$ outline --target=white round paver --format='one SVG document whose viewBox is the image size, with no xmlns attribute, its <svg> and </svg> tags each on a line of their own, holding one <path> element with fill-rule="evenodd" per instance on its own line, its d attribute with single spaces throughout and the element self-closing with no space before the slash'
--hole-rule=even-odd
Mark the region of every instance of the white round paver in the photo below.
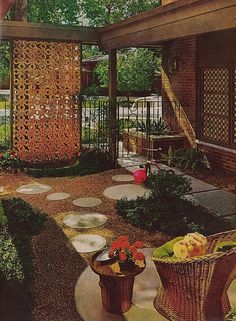
<svg viewBox="0 0 236 321">
<path fill-rule="evenodd" d="M 85 213 L 81 214 L 80 212 L 76 212 L 68 214 L 64 217 L 63 222 L 68 227 L 77 229 L 77 228 L 81 229 L 86 228 L 91 228 L 100 226 L 106 223 L 107 219 L 108 218 L 104 215 L 99 213 Z"/>
<path fill-rule="evenodd" d="M 98 198 L 88 197 L 84 198 L 78 198 L 73 201 L 73 204 L 77 206 L 84 207 L 94 207 L 99 205 L 103 202 Z"/>
<path fill-rule="evenodd" d="M 0 193 L 3 193 L 4 191 L 4 186 L 0 186 Z"/>
<path fill-rule="evenodd" d="M 85 235 L 80 235 L 70 239 L 71 244 L 73 245 L 77 252 L 82 253 L 88 253 L 97 251 L 105 247 L 106 245 L 106 239 L 98 235 L 92 234 L 83 234 Z"/>
<path fill-rule="evenodd" d="M 130 184 L 123 184 L 121 185 L 117 185 L 109 187 L 103 192 L 104 196 L 105 196 L 110 199 L 119 200 L 124 197 L 126 197 L 128 200 L 135 199 L 138 197 L 148 197 L 150 193 L 149 191 L 142 187 L 138 185 Z"/>
<path fill-rule="evenodd" d="M 116 175 L 112 177 L 112 180 L 119 182 L 130 182 L 134 180 L 134 179 L 133 175 Z"/>
<path fill-rule="evenodd" d="M 23 194 L 39 194 L 47 192 L 51 190 L 51 187 L 47 185 L 39 184 L 26 184 L 28 185 L 23 185 L 16 189 L 17 192 Z"/>
<path fill-rule="evenodd" d="M 70 194 L 68 193 L 59 192 L 57 193 L 53 193 L 48 195 L 47 198 L 49 200 L 57 201 L 58 200 L 62 200 L 66 199 L 70 197 Z"/>
</svg>

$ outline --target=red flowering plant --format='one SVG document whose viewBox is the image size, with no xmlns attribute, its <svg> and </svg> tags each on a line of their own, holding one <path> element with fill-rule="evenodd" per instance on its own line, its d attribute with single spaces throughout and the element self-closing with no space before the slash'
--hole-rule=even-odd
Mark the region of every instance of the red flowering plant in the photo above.
<svg viewBox="0 0 236 321">
<path fill-rule="evenodd" d="M 5 153 L 0 153 L 0 166 L 5 169 L 9 170 L 10 169 L 16 169 L 20 167 L 20 161 L 18 156 L 17 153 L 14 152 L 9 150 L 10 151 L 3 152 Z"/>
<path fill-rule="evenodd" d="M 142 241 L 137 241 L 133 244 L 130 244 L 129 240 L 127 236 L 120 236 L 118 239 L 113 242 L 109 251 L 108 256 L 111 258 L 115 258 L 117 262 L 121 264 L 124 263 L 133 263 L 138 266 L 140 267 L 144 267 L 145 265 L 145 258 L 142 252 L 138 251 L 143 248 L 143 244 Z"/>
</svg>

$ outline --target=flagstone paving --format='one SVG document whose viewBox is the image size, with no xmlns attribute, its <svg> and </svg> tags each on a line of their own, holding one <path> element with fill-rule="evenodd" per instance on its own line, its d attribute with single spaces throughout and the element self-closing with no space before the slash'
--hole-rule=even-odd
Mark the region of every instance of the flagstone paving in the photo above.
<svg viewBox="0 0 236 321">
<path fill-rule="evenodd" d="M 206 183 L 201 180 L 200 180 L 188 175 L 183 175 L 190 180 L 191 185 L 192 189 L 192 193 L 204 192 L 214 190 L 218 190 L 219 188 L 210 184 Z"/>
<path fill-rule="evenodd" d="M 116 175 L 112 177 L 112 181 L 113 180 L 117 182 L 127 182 L 134 181 L 134 179 L 133 175 Z"/>
<path fill-rule="evenodd" d="M 78 212 L 74 212 L 68 214 L 64 217 L 63 222 L 65 225 L 71 228 L 80 229 L 86 229 L 100 226 L 105 224 L 107 220 L 106 216 L 102 214 L 93 212 L 84 213 Z"/>
<path fill-rule="evenodd" d="M 203 206 L 206 207 L 216 213 L 216 215 L 221 216 L 227 216 L 236 214 L 236 197 L 235 195 L 225 191 L 221 189 L 222 190 L 216 190 L 204 192 L 195 193 L 192 197 L 194 201 Z"/>
<path fill-rule="evenodd" d="M 47 195 L 47 199 L 53 201 L 63 200 L 69 198 L 70 196 L 70 194 L 69 193 L 57 192 L 59 193 L 54 193 Z"/>
<path fill-rule="evenodd" d="M 133 184 L 124 184 L 120 185 L 117 185 L 109 187 L 103 192 L 104 196 L 110 199 L 116 200 L 120 200 L 121 198 L 126 197 L 128 200 L 135 199 L 138 197 L 147 196 L 149 195 L 149 191 L 141 186 Z"/>
<path fill-rule="evenodd" d="M 16 191 L 17 192 L 23 194 L 34 195 L 49 192 L 51 189 L 51 187 L 47 185 L 41 184 L 35 183 L 37 184 L 31 184 L 23 185 L 17 188 Z"/>
<path fill-rule="evenodd" d="M 78 236 L 77 236 L 70 239 L 70 241 L 73 246 L 77 252 L 82 253 L 88 253 L 97 251 L 105 247 L 106 245 L 106 239 L 103 237 L 98 235 L 92 234 L 83 234 Z"/>
<path fill-rule="evenodd" d="M 102 202 L 103 201 L 98 198 L 90 197 L 86 197 L 82 198 L 78 198 L 73 201 L 73 204 L 80 207 L 94 207 L 100 205 Z"/>
</svg>

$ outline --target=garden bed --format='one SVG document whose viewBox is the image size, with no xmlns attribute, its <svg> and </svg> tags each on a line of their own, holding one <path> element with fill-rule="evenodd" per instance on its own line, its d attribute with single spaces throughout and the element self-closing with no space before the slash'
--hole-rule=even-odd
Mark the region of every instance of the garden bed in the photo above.
<svg viewBox="0 0 236 321">
<path fill-rule="evenodd" d="M 123 129 L 123 147 L 130 152 L 134 152 L 146 156 L 148 153 L 148 147 L 154 150 L 152 153 L 154 159 L 160 158 L 160 151 L 155 150 L 160 148 L 161 148 L 161 153 L 166 153 L 171 145 L 175 149 L 179 149 L 184 148 L 187 144 L 186 138 L 183 134 L 155 135 L 150 135 L 150 143 L 148 140 L 146 133 L 141 132 L 134 129 Z"/>
</svg>

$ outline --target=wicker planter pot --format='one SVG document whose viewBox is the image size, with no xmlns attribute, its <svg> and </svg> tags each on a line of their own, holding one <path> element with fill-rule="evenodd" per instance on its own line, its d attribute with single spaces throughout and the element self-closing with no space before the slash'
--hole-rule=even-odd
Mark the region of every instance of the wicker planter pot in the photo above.
<svg viewBox="0 0 236 321">
<path fill-rule="evenodd" d="M 158 259 L 154 261 L 157 270 L 160 276 L 162 284 L 158 290 L 154 303 L 155 308 L 164 316 L 169 320 L 178 321 L 225 321 L 224 316 L 229 312 L 230 306 L 227 291 L 232 281 L 236 275 L 236 250 L 231 250 L 224 253 L 217 252 L 200 257 L 194 257 L 183 261 L 166 259 Z M 225 241 L 236 241 L 236 230 L 217 234 L 208 237 L 208 253 L 211 253 L 217 243 Z"/>
</svg>

